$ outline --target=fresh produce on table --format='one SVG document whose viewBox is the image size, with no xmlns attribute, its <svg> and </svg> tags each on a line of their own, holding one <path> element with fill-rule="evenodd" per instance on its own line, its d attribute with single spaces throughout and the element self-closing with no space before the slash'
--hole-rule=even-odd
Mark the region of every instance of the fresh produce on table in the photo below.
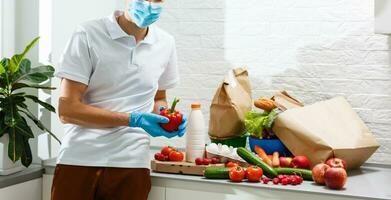
<svg viewBox="0 0 391 200">
<path fill-rule="evenodd" d="M 162 148 L 160 152 L 156 153 L 154 156 L 155 160 L 162 161 L 183 161 L 184 157 L 184 155 L 182 152 L 178 151 L 174 148 L 169 146 L 166 146 Z"/>
<path fill-rule="evenodd" d="M 196 158 L 195 161 L 196 165 L 203 165 L 203 158 Z"/>
<path fill-rule="evenodd" d="M 210 159 L 206 158 L 205 157 L 202 161 L 202 164 L 205 165 L 209 165 L 211 163 Z"/>
<path fill-rule="evenodd" d="M 251 166 L 246 169 L 246 178 L 247 178 L 249 182 L 259 182 L 261 180 L 263 173 L 263 172 L 262 168 L 261 168 L 257 166 Z"/>
<path fill-rule="evenodd" d="M 161 161 L 165 161 L 165 156 L 161 153 L 159 152 L 154 155 L 155 160 Z"/>
<path fill-rule="evenodd" d="M 210 179 L 229 179 L 229 173 L 231 170 L 231 168 L 217 167 L 207 167 L 204 171 L 204 177 Z"/>
<path fill-rule="evenodd" d="M 165 130 L 169 132 L 172 132 L 178 130 L 179 125 L 182 123 L 182 119 L 183 117 L 182 113 L 174 109 L 179 101 L 179 98 L 175 97 L 173 102 L 171 108 L 169 108 L 167 107 L 162 110 L 161 109 L 160 115 L 161 115 L 168 118 L 170 122 L 159 125 Z"/>
<path fill-rule="evenodd" d="M 172 161 L 176 161 L 180 162 L 178 161 L 183 161 L 184 157 L 184 154 L 181 152 L 177 151 L 173 151 L 171 152 L 170 152 L 169 156 L 169 160 Z"/>
<path fill-rule="evenodd" d="M 264 173 L 267 177 L 272 178 L 276 177 L 279 174 L 275 171 L 276 170 L 263 161 L 257 156 L 245 148 L 241 147 L 240 146 L 237 150 L 237 154 L 246 161 L 250 164 L 255 165 L 262 168 Z"/>
<path fill-rule="evenodd" d="M 255 146 L 255 151 L 258 155 L 264 162 L 270 166 L 272 166 L 272 161 L 268 156 L 264 150 L 260 147 L 259 146 Z"/>
<path fill-rule="evenodd" d="M 331 168 L 327 170 L 324 176 L 324 178 L 326 186 L 332 189 L 336 189 L 338 190 L 343 188 L 347 180 L 347 174 L 345 169 L 343 168 L 339 168 L 339 167 L 337 168 Z"/>
<path fill-rule="evenodd" d="M 312 181 L 312 171 L 307 169 L 291 168 L 285 168 L 279 167 L 281 168 L 274 168 L 274 169 L 278 174 L 279 175 L 297 175 L 302 177 L 306 180 L 308 180 Z"/>
<path fill-rule="evenodd" d="M 241 165 L 237 162 L 233 162 L 231 161 L 227 163 L 226 162 L 226 167 L 228 168 L 237 167 L 235 166 L 239 166 Z"/>
<path fill-rule="evenodd" d="M 272 179 L 272 183 L 276 185 L 280 184 L 283 185 L 298 185 L 302 183 L 303 182 L 303 178 L 301 176 L 297 175 L 278 175 L 278 176 Z M 267 178 L 266 183 L 264 182 L 266 184 L 269 182 L 269 178 L 268 180 Z"/>
<path fill-rule="evenodd" d="M 270 180 L 268 177 L 264 177 L 262 180 L 262 181 L 264 184 L 268 184 Z"/>
<path fill-rule="evenodd" d="M 273 100 L 264 98 L 260 98 L 254 101 L 254 106 L 256 106 L 256 107 L 261 109 L 267 112 L 269 112 L 276 108 L 276 105 L 275 105 Z"/>
<path fill-rule="evenodd" d="M 327 170 L 330 169 L 330 166 L 326 164 L 322 163 L 318 163 L 320 164 L 315 165 L 312 170 L 312 177 L 315 183 L 319 184 L 320 185 L 324 185 L 325 183 L 324 176 Z"/>
<path fill-rule="evenodd" d="M 213 157 L 212 159 L 211 157 L 211 164 L 217 164 L 221 161 L 220 160 L 218 157 Z"/>
<path fill-rule="evenodd" d="M 245 177 L 245 171 L 242 167 L 238 166 L 231 168 L 230 172 L 229 173 L 229 177 L 232 182 L 241 182 Z"/>
<path fill-rule="evenodd" d="M 216 164 L 220 163 L 220 159 L 216 157 L 214 157 L 210 159 L 206 158 L 196 158 L 195 161 L 196 165 L 203 165 Z"/>
<path fill-rule="evenodd" d="M 173 147 L 169 146 L 166 146 L 161 149 L 161 154 L 163 154 L 165 156 L 169 156 L 169 155 L 172 151 L 176 151 L 177 150 Z"/>
<path fill-rule="evenodd" d="M 274 152 L 272 158 L 272 166 L 275 167 L 280 167 L 279 157 L 279 153 L 278 152 Z"/>
<path fill-rule="evenodd" d="M 280 163 L 280 167 L 292 167 L 292 158 L 290 157 L 280 157 L 279 159 Z"/>
<path fill-rule="evenodd" d="M 346 171 L 346 162 L 343 160 L 339 158 L 331 158 L 327 160 L 326 163 L 328 165 L 333 168 L 344 168 Z"/>
<path fill-rule="evenodd" d="M 312 170 L 314 180 L 317 184 L 324 185 L 332 189 L 342 189 L 344 186 L 347 180 L 346 166 L 346 162 L 343 160 L 339 158 L 331 158 L 324 163 L 320 163 L 315 166 Z"/>
<path fill-rule="evenodd" d="M 310 169 L 310 163 L 309 159 L 305 156 L 295 156 L 292 160 L 292 166 L 293 168 Z"/>
<path fill-rule="evenodd" d="M 275 119 L 277 118 L 278 114 L 278 109 L 274 109 L 272 110 L 273 111 L 260 113 L 255 111 L 250 111 L 245 114 L 245 127 L 247 131 L 247 132 L 251 134 L 251 136 L 262 139 L 269 139 L 276 138 L 276 136 L 272 133 L 271 129 Z"/>
</svg>

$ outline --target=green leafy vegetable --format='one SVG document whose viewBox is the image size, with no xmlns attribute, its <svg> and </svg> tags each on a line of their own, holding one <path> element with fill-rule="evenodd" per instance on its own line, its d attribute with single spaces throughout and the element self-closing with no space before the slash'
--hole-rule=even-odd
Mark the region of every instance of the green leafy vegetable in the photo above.
<svg viewBox="0 0 391 200">
<path fill-rule="evenodd" d="M 271 130 L 273 125 L 274 121 L 278 115 L 278 111 L 279 110 L 275 109 L 270 112 L 265 112 L 261 113 L 253 111 L 247 112 L 245 116 L 245 125 L 247 132 L 259 138 L 262 138 L 262 131 L 265 130 Z"/>
</svg>

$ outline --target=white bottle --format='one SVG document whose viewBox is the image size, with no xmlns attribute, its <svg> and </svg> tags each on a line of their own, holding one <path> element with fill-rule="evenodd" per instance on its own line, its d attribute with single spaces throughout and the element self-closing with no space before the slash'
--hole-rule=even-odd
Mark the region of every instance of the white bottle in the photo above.
<svg viewBox="0 0 391 200">
<path fill-rule="evenodd" d="M 192 104 L 191 107 L 192 108 L 191 112 L 189 116 L 186 137 L 186 161 L 188 162 L 192 162 L 194 163 L 196 158 L 203 158 L 204 156 L 205 146 L 206 142 L 205 139 L 206 135 L 205 124 L 203 115 L 201 111 L 201 105 L 199 104 Z"/>
</svg>

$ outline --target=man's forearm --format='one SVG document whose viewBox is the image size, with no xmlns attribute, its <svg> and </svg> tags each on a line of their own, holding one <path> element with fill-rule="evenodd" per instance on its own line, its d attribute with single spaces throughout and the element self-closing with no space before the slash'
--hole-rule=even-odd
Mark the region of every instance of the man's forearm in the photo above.
<svg viewBox="0 0 391 200">
<path fill-rule="evenodd" d="M 160 112 L 159 108 L 162 106 L 167 107 L 167 100 L 166 98 L 163 98 L 159 99 L 155 99 L 155 103 L 153 112 L 156 114 L 159 114 Z"/>
<path fill-rule="evenodd" d="M 129 126 L 129 113 L 124 113 L 108 111 L 103 109 L 84 104 L 82 102 L 74 101 L 70 99 L 66 98 L 59 98 L 59 114 L 60 118 L 63 123 L 69 123 L 76 124 L 82 126 L 94 128 L 109 128 L 121 126 Z"/>
</svg>

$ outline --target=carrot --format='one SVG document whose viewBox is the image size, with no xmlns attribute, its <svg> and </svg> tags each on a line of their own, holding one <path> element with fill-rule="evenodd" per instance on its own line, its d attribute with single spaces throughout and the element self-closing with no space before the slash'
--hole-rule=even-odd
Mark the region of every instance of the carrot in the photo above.
<svg viewBox="0 0 391 200">
<path fill-rule="evenodd" d="M 272 164 L 273 167 L 280 167 L 279 154 L 277 151 L 273 153 Z"/>
<path fill-rule="evenodd" d="M 267 155 L 270 160 L 274 159 L 273 158 L 273 155 Z"/>
<path fill-rule="evenodd" d="M 256 145 L 255 144 L 255 148 L 254 148 L 256 153 L 257 153 L 260 158 L 270 166 L 272 166 L 272 162 L 270 158 L 269 160 L 269 158 L 265 151 L 260 147 Z"/>
</svg>

